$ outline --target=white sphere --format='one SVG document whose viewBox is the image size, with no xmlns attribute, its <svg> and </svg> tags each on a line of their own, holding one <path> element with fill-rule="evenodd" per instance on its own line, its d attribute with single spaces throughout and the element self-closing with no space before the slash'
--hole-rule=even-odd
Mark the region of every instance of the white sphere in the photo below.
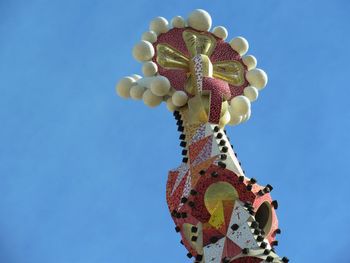
<svg viewBox="0 0 350 263">
<path fill-rule="evenodd" d="M 248 98 L 242 95 L 234 97 L 231 101 L 231 106 L 232 112 L 234 112 L 240 115 L 243 115 L 247 113 L 250 108 L 250 102 Z"/>
<path fill-rule="evenodd" d="M 172 101 L 175 106 L 180 107 L 184 106 L 187 102 L 188 98 L 187 94 L 183 91 L 176 91 L 172 96 Z"/>
<path fill-rule="evenodd" d="M 245 38 L 241 37 L 237 37 L 233 39 L 230 42 L 231 47 L 242 56 L 243 55 L 248 51 L 249 47 L 248 41 Z"/>
<path fill-rule="evenodd" d="M 158 76 L 154 78 L 151 83 L 151 90 L 155 95 L 159 96 L 163 96 L 167 94 L 169 92 L 170 88 L 170 83 L 168 79 L 166 77 L 162 76 Z"/>
<path fill-rule="evenodd" d="M 227 38 L 228 34 L 228 32 L 226 28 L 222 26 L 219 26 L 215 27 L 212 31 L 212 33 L 217 37 L 223 40 L 225 40 Z"/>
<path fill-rule="evenodd" d="M 130 90 L 132 86 L 133 84 L 134 86 L 135 81 L 133 78 L 129 77 L 124 77 L 124 78 L 120 80 L 116 86 L 116 91 L 118 95 L 124 98 L 129 98 L 130 96 Z"/>
<path fill-rule="evenodd" d="M 242 117 L 242 121 L 240 122 L 245 122 L 249 120 L 251 115 L 251 111 L 249 108 L 249 111 Z"/>
<path fill-rule="evenodd" d="M 243 63 L 246 65 L 248 70 L 250 70 L 256 67 L 257 65 L 257 60 L 254 56 L 250 55 L 247 55 L 242 57 Z"/>
<path fill-rule="evenodd" d="M 151 21 L 150 26 L 150 30 L 155 32 L 158 35 L 162 33 L 166 33 L 168 30 L 168 21 L 163 17 L 157 17 Z"/>
<path fill-rule="evenodd" d="M 230 120 L 228 124 L 233 125 L 239 125 L 237 124 L 241 123 L 242 119 L 242 116 L 236 113 L 231 111 L 232 110 L 228 110 L 230 111 Z"/>
<path fill-rule="evenodd" d="M 142 40 L 143 40 L 147 41 L 151 43 L 155 43 L 157 40 L 157 34 L 153 31 L 146 31 L 148 32 L 144 32 L 142 36 Z"/>
<path fill-rule="evenodd" d="M 175 111 L 177 107 L 173 104 L 172 99 L 173 98 L 169 97 L 166 102 L 167 109 L 171 112 Z"/>
<path fill-rule="evenodd" d="M 143 79 L 141 78 L 143 77 L 137 74 L 133 74 L 132 76 L 131 74 L 131 78 L 132 78 L 136 81 L 140 80 L 138 79 Z"/>
<path fill-rule="evenodd" d="M 138 100 L 142 99 L 144 91 L 145 91 L 145 88 L 139 85 L 135 85 L 133 86 L 132 86 L 130 90 L 130 94 L 131 98 L 136 99 L 134 100 Z"/>
<path fill-rule="evenodd" d="M 175 28 L 184 28 L 186 25 L 186 23 L 183 17 L 179 16 L 177 16 L 173 18 L 171 22 L 172 26 Z"/>
<path fill-rule="evenodd" d="M 196 9 L 189 15 L 188 20 L 188 25 L 193 28 L 200 31 L 209 31 L 211 27 L 212 23 L 212 20 L 210 14 L 204 10 L 200 9 Z"/>
<path fill-rule="evenodd" d="M 148 61 L 143 64 L 142 69 L 143 74 L 147 77 L 153 76 L 157 73 L 158 69 L 158 68 L 157 64 L 152 61 Z"/>
<path fill-rule="evenodd" d="M 263 89 L 266 85 L 268 81 L 268 78 L 266 74 L 263 70 L 257 68 L 251 70 L 246 73 L 246 78 L 250 84 L 260 90 L 261 89 Z"/>
<path fill-rule="evenodd" d="M 145 61 L 151 60 L 155 53 L 153 45 L 150 42 L 143 40 L 134 46 L 132 53 L 135 59 L 142 62 Z"/>
<path fill-rule="evenodd" d="M 142 97 L 145 104 L 150 107 L 155 107 L 159 105 L 162 101 L 162 97 L 156 96 L 155 93 L 154 95 L 150 89 L 148 89 L 143 93 L 143 97 Z"/>
<path fill-rule="evenodd" d="M 256 87 L 251 86 L 249 86 L 244 89 L 244 95 L 252 102 L 256 100 L 258 98 L 259 92 Z"/>
</svg>

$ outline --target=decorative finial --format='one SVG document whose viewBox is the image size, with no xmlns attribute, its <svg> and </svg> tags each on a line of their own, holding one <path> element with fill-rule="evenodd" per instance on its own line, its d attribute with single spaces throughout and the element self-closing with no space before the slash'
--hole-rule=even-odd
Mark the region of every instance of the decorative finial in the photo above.
<svg viewBox="0 0 350 263">
<path fill-rule="evenodd" d="M 227 29 L 222 26 L 216 26 L 209 32 L 213 22 L 209 13 L 201 9 L 197 9 L 190 13 L 187 20 L 179 16 L 174 17 L 170 23 L 163 17 L 157 17 L 150 22 L 149 30 L 143 34 L 140 42 L 135 45 L 132 51 L 133 57 L 142 64 L 143 77 L 128 76 L 119 81 L 116 88 L 118 94 L 123 98 L 142 99 L 147 106 L 155 107 L 164 102 L 170 111 L 178 110 L 187 107 L 192 117 L 191 122 L 203 123 L 207 122 L 218 124 L 222 127 L 226 125 L 237 125 L 248 120 L 251 114 L 251 103 L 257 100 L 259 93 L 267 84 L 267 74 L 262 70 L 257 68 L 257 59 L 251 55 L 245 55 L 249 47 L 247 40 L 239 35 L 228 42 L 224 42 L 228 35 Z"/>
</svg>

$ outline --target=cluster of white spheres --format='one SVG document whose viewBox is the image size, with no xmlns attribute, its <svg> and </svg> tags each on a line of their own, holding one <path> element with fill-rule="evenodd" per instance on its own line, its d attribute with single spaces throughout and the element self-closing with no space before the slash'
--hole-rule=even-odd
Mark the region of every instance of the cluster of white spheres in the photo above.
<svg viewBox="0 0 350 263">
<path fill-rule="evenodd" d="M 230 106 L 228 110 L 230 117 L 228 124 L 233 125 L 237 125 L 249 119 L 251 114 L 251 107 L 250 98 L 244 95 L 240 95 L 235 97 L 230 101 Z"/>
<path fill-rule="evenodd" d="M 124 78 L 119 81 L 116 87 L 116 91 L 118 95 L 124 98 L 132 98 L 136 100 L 143 100 L 145 104 L 151 107 L 156 107 L 164 100 L 169 111 L 173 111 L 186 105 L 189 99 L 187 92 L 172 89 L 171 84 L 167 78 L 158 74 L 158 65 L 151 60 L 155 54 L 153 45 L 157 40 L 160 34 L 168 32 L 170 25 L 174 28 L 183 28 L 188 26 L 200 31 L 209 31 L 212 25 L 212 20 L 210 14 L 204 10 L 200 9 L 196 9 L 188 16 L 187 20 L 180 16 L 175 16 L 170 23 L 163 17 L 157 17 L 150 22 L 149 30 L 142 35 L 141 41 L 134 46 L 132 53 L 135 59 L 143 63 L 142 70 L 144 78 L 136 74 Z M 242 56 L 242 60 L 247 69 L 245 76 L 249 84 L 244 90 L 242 95 L 237 96 L 228 101 L 224 102 L 220 120 L 220 124 L 225 125 L 227 124 L 236 125 L 245 121 L 251 116 L 251 102 L 257 100 L 260 90 L 266 86 L 268 79 L 266 74 L 263 70 L 256 68 L 257 64 L 256 58 L 251 55 L 245 55 L 249 48 L 249 43 L 244 37 L 237 37 L 232 39 L 229 43 L 232 49 Z M 211 32 L 218 38 L 224 40 L 229 36 L 226 28 L 222 26 L 215 26 Z"/>
</svg>

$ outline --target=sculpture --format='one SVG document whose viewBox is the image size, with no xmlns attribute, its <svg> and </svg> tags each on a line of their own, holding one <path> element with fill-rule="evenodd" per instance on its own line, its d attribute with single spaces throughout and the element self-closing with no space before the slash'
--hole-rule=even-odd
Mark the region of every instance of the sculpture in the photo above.
<svg viewBox="0 0 350 263">
<path fill-rule="evenodd" d="M 267 77 L 264 71 L 256 68 L 257 61 L 254 56 L 248 55 L 244 56 L 248 49 L 248 42 L 242 37 L 233 38 L 229 43 L 225 42 L 227 30 L 220 25 L 209 32 L 212 23 L 210 15 L 205 10 L 197 9 L 192 12 L 186 22 L 182 17 L 173 17 L 171 29 L 166 18 L 158 17 L 151 22 L 149 31 L 143 34 L 142 39 L 133 49 L 134 58 L 143 63 L 142 69 L 144 77 L 137 75 L 123 78 L 117 85 L 117 93 L 124 98 L 142 99 L 147 106 L 156 107 L 164 101 L 174 116 L 177 122 L 183 158 L 182 163 L 178 168 L 170 171 L 168 176 L 166 197 L 170 213 L 176 225 L 175 230 L 181 234 L 183 245 L 188 249 L 188 257 L 194 257 L 195 262 L 215 263 L 226 262 L 242 263 L 275 262 L 289 262 L 286 257 L 281 258 L 275 253 L 276 237 L 280 232 L 275 211 L 279 204 L 269 196 L 272 189 L 272 185 L 260 186 L 255 179 L 246 177 L 224 129 L 226 125 L 237 125 L 249 119 L 251 112 L 251 103 L 257 99 L 259 91 L 267 85 Z"/>
</svg>

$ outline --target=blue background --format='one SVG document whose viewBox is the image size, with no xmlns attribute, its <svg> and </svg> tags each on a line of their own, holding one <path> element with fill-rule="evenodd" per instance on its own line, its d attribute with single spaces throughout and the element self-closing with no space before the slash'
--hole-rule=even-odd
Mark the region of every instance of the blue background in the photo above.
<svg viewBox="0 0 350 263">
<path fill-rule="evenodd" d="M 147 262 L 188 263 L 185 249 L 181 246 L 166 206 L 165 187 L 168 170 L 177 166 L 181 160 L 175 121 L 164 105 L 155 109 L 149 109 L 141 102 L 123 100 L 115 95 L 114 84 L 123 76 L 141 72 L 141 65 L 133 60 L 131 51 L 152 18 L 160 15 L 170 19 L 176 15 L 187 16 L 194 8 L 203 8 L 211 13 L 214 25 L 225 25 L 229 31 L 229 39 L 238 35 L 246 37 L 250 43 L 250 53 L 258 57 L 258 65 L 269 74 L 269 84 L 252 108 L 253 113 L 249 122 L 238 127 L 228 128 L 228 132 L 248 176 L 257 178 L 261 184 L 271 183 L 274 187 L 273 197 L 279 200 L 278 214 L 282 231 L 278 253 L 298 263 L 327 263 L 332 262 L 349 263 L 350 217 L 348 201 L 349 169 L 349 90 L 350 2 L 346 0 L 313 1 L 305 0 L 149 1 L 71 1 L 67 0 L 47 1 L 42 0 L 22 1 L 0 1 L 0 263 L 122 263 Z"/>
</svg>

